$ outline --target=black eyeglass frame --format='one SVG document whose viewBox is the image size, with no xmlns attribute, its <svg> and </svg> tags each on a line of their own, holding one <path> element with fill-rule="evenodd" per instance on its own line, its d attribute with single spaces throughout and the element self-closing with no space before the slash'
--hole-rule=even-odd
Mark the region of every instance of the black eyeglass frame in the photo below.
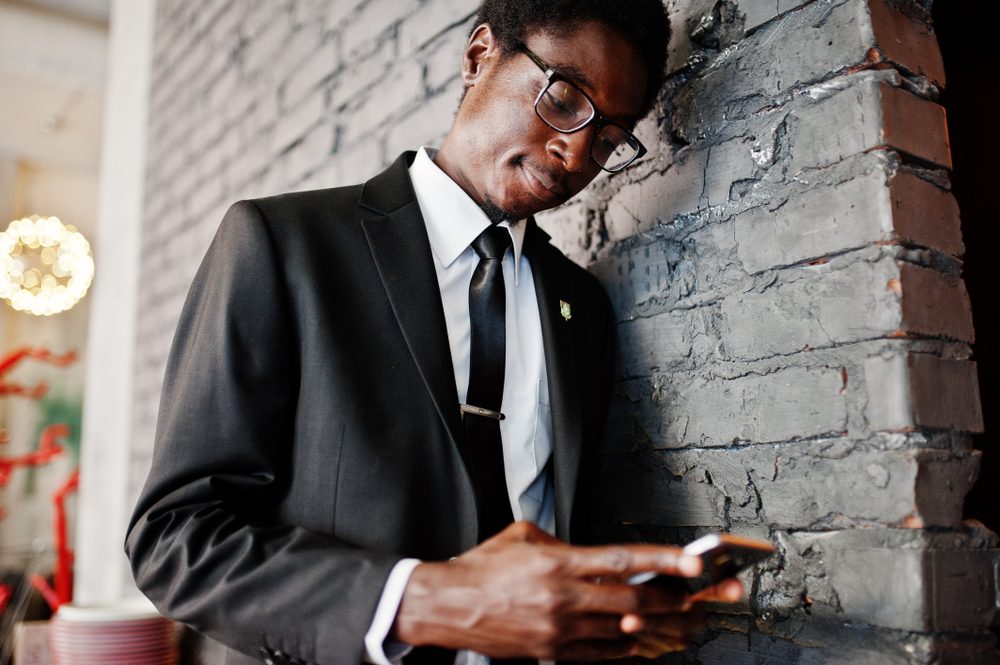
<svg viewBox="0 0 1000 665">
<path fill-rule="evenodd" d="M 596 105 L 590 97 L 571 80 L 560 73 L 522 43 L 518 43 L 517 48 L 531 59 L 533 63 L 541 69 L 547 78 L 547 82 L 535 99 L 534 108 L 537 116 L 548 126 L 561 133 L 570 134 L 580 131 L 592 123 L 596 123 L 596 130 L 591 140 L 590 151 L 590 156 L 601 169 L 610 173 L 619 173 L 649 152 L 639 139 L 627 128 L 599 113 Z M 562 81 L 574 89 L 589 103 L 591 110 L 591 116 L 576 128 L 569 130 L 565 130 L 555 126 L 543 117 L 538 108 L 540 101 L 555 81 Z M 593 154 L 593 141 L 602 128 L 609 125 L 617 128 L 624 132 L 626 142 L 633 142 L 637 153 L 629 160 L 616 169 L 610 169 L 601 164 Z"/>
</svg>

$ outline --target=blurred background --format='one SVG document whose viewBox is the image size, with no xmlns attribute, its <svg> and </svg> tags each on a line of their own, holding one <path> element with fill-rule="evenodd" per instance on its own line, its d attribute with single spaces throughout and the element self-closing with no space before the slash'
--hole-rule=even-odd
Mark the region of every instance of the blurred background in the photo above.
<svg viewBox="0 0 1000 665">
<path fill-rule="evenodd" d="M 97 228 L 100 166 L 108 58 L 109 0 L 3 0 L 0 4 L 0 232 L 12 221 L 30 216 L 57 217 L 87 238 L 93 238 Z M 15 310 L 6 302 L 0 306 L 0 430 L 5 438 L 0 445 L 0 576 L 0 602 L 22 606 L 5 613 L 0 635 L 8 638 L 13 610 L 44 612 L 36 596 L 29 611 L 23 589 L 27 574 L 42 573 L 50 580 L 56 561 L 53 497 L 70 479 L 79 462 L 90 299 L 86 298 L 70 309 L 48 317 Z"/>
</svg>

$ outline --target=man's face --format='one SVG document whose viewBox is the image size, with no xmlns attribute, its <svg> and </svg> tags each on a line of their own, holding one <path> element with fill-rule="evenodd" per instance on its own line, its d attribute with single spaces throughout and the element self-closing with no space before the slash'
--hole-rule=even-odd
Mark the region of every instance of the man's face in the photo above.
<svg viewBox="0 0 1000 665">
<path fill-rule="evenodd" d="M 596 123 L 568 135 L 549 127 L 535 114 L 534 101 L 546 83 L 545 73 L 524 53 L 501 54 L 488 26 L 480 26 L 469 41 L 462 73 L 468 89 L 451 132 L 437 161 L 483 208 L 501 211 L 509 219 L 520 219 L 558 205 L 582 190 L 602 170 L 589 155 Z M 591 97 L 598 113 L 629 127 L 634 126 L 645 94 L 646 66 L 634 48 L 614 30 L 595 22 L 584 22 L 559 35 L 538 31 L 525 38 L 525 46 Z"/>
</svg>

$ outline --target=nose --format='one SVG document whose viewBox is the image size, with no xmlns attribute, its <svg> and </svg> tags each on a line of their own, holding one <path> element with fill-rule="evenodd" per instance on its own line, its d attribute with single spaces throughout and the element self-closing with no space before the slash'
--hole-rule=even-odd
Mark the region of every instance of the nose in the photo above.
<svg viewBox="0 0 1000 665">
<path fill-rule="evenodd" d="M 591 144 L 593 139 L 594 125 L 592 124 L 571 134 L 557 133 L 547 144 L 548 151 L 559 159 L 567 172 L 581 172 L 589 165 Z"/>
</svg>

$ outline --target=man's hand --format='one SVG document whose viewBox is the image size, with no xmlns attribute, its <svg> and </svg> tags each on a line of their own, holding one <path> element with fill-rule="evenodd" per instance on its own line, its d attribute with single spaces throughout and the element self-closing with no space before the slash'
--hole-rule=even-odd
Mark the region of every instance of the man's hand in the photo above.
<svg viewBox="0 0 1000 665">
<path fill-rule="evenodd" d="M 526 657 L 552 659 L 599 660 L 635 655 L 648 657 L 683 649 L 705 620 L 699 601 L 735 602 L 742 596 L 742 584 L 732 579 L 693 596 L 648 585 L 630 585 L 625 582 L 633 574 L 649 571 L 690 578 L 700 574 L 701 560 L 684 554 L 680 548 L 650 545 L 621 545 L 594 547 L 570 546 L 528 523 L 520 521 L 451 562 L 421 564 L 414 569 L 403 596 L 394 625 L 394 637 L 404 643 L 471 650 L 494 657 Z"/>
</svg>

